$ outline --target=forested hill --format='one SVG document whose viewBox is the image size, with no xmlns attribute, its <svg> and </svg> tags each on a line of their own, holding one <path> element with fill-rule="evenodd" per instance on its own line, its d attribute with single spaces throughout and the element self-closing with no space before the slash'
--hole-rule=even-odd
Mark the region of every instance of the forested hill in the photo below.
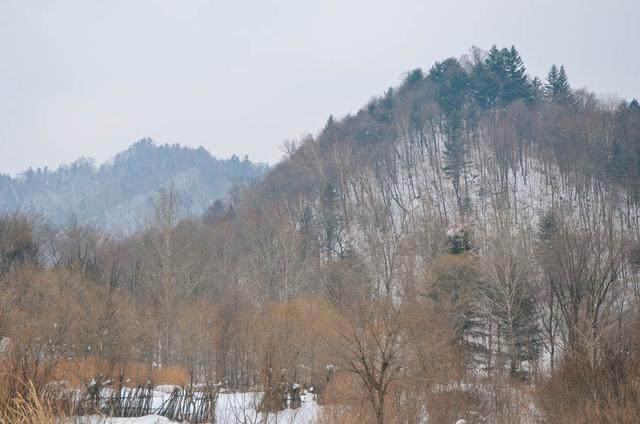
<svg viewBox="0 0 640 424">
<path fill-rule="evenodd" d="M 640 199 L 640 106 L 637 99 L 604 101 L 588 90 L 572 88 L 564 66 L 551 66 L 547 75 L 538 78 L 527 74 L 524 63 L 515 47 L 499 49 L 495 46 L 487 52 L 475 49 L 461 58 L 449 58 L 436 63 L 427 71 L 417 68 L 406 73 L 402 84 L 375 97 L 356 114 L 337 119 L 331 115 L 318 137 L 311 137 L 292 147 L 291 158 L 281 163 L 267 178 L 268 192 L 308 191 L 312 185 L 324 184 L 325 188 L 340 189 L 343 171 L 352 171 L 359 166 L 372 170 L 377 178 L 383 178 L 382 172 L 391 172 L 391 182 L 404 185 L 395 179 L 407 172 L 404 183 L 413 184 L 418 173 L 429 165 L 436 174 L 427 194 L 441 196 L 438 190 L 451 190 L 456 202 L 449 215 L 467 215 L 474 206 L 474 194 L 488 194 L 478 192 L 483 165 L 493 163 L 502 178 L 499 182 L 506 189 L 513 183 L 532 174 L 531 166 L 543 166 L 546 174 L 558 171 L 562 177 L 575 177 L 569 185 L 596 181 L 621 188 L 634 199 Z M 309 175 L 323 176 L 323 181 L 285 177 L 301 166 L 311 166 L 311 161 L 317 172 Z M 487 156 L 484 161 L 478 154 Z"/>
<path fill-rule="evenodd" d="M 419 68 L 407 72 L 401 84 L 373 98 L 355 114 L 336 119 L 331 115 L 321 133 L 290 146 L 289 156 L 268 173 L 257 195 L 262 200 L 295 203 L 293 219 L 303 223 L 307 231 L 313 231 L 316 253 L 339 259 L 356 255 L 370 262 L 376 287 L 389 290 L 397 285 L 398 272 L 380 267 L 392 266 L 407 240 L 421 250 L 428 243 L 434 243 L 420 260 L 426 264 L 452 247 L 446 230 L 474 239 L 465 250 L 479 252 L 491 245 L 491 239 L 518 236 L 532 248 L 542 217 L 562 215 L 566 221 L 602 228 L 614 221 L 640 235 L 640 107 L 638 100 L 603 100 L 588 90 L 571 87 L 569 74 L 562 65 L 552 65 L 545 77 L 530 76 L 517 49 L 493 47 L 488 51 L 474 49 L 466 56 L 441 60 L 425 71 Z"/>
<path fill-rule="evenodd" d="M 267 166 L 233 156 L 229 159 L 217 159 L 203 148 L 193 149 L 174 144 L 157 145 L 150 139 L 142 139 L 109 161 L 97 167 L 92 159 L 82 158 L 68 165 L 60 166 L 57 170 L 39 169 L 30 169 L 13 178 L 7 175 L 0 175 L 0 212 L 19 210 L 23 212 L 35 212 L 42 215 L 53 223 L 64 226 L 72 222 L 95 224 L 107 231 L 117 233 L 127 233 L 135 229 L 146 217 L 150 199 L 161 189 L 172 187 L 179 193 L 181 214 L 185 216 L 200 214 L 214 201 L 225 196 L 235 183 L 241 183 L 262 178 Z"/>
</svg>

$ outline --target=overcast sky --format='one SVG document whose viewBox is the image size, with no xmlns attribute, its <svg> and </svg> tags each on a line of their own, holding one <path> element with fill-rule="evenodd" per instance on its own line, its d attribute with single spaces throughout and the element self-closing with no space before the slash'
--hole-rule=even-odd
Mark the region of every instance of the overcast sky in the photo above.
<svg viewBox="0 0 640 424">
<path fill-rule="evenodd" d="M 317 132 L 332 112 L 336 117 L 358 110 L 370 97 L 398 84 L 404 72 L 419 65 L 427 69 L 437 59 L 465 54 L 473 44 L 482 48 L 515 44 L 525 60 L 530 75 L 544 76 L 551 63 L 565 64 L 572 85 L 626 98 L 640 97 L 640 0 L 567 0 L 545 1 L 506 0 L 432 1 L 392 0 L 324 1 L 290 0 L 219 1 L 213 0 L 49 0 L 0 0 L 0 172 L 14 173 L 29 167 L 56 166 L 86 155 L 102 162 L 141 138 L 204 147 L 219 157 L 248 154 L 251 160 L 274 162 L 280 158 L 282 141 Z"/>
</svg>

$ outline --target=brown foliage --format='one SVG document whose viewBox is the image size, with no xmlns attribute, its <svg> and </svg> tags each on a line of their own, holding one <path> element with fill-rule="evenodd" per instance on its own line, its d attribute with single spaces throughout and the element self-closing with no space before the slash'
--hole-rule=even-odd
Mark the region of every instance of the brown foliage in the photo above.
<svg viewBox="0 0 640 424">
<path fill-rule="evenodd" d="M 576 423 L 595 424 L 628 424 L 640 422 L 640 345 L 636 326 L 633 338 L 626 342 L 611 340 L 601 357 L 594 364 L 587 355 L 570 355 L 561 363 L 556 372 L 541 385 L 538 391 L 539 404 L 547 421 L 560 424 Z"/>
</svg>

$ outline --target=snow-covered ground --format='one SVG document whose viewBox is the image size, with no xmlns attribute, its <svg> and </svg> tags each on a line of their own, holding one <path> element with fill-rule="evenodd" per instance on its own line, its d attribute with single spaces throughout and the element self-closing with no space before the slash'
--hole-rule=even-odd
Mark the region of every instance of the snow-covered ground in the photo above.
<svg viewBox="0 0 640 424">
<path fill-rule="evenodd" d="M 220 393 L 216 408 L 216 418 L 218 424 L 311 424 L 315 422 L 320 408 L 314 400 L 312 395 L 306 394 L 302 396 L 302 407 L 295 409 L 286 409 L 277 413 L 270 413 L 258 412 L 256 409 L 262 394 L 254 393 Z M 99 417 L 95 416 L 73 418 L 70 423 L 77 424 L 164 424 L 172 422 L 166 418 L 156 415 L 143 416 L 145 417 L 131 418 Z M 158 390 L 154 392 L 153 404 L 154 410 L 158 408 L 170 397 L 167 391 Z"/>
<path fill-rule="evenodd" d="M 78 417 L 73 419 L 71 423 L 78 424 L 164 424 L 171 423 L 170 419 L 156 415 L 148 415 L 148 416 L 133 418 L 113 418 L 115 417 L 106 418 L 94 416 L 86 417 Z"/>
</svg>

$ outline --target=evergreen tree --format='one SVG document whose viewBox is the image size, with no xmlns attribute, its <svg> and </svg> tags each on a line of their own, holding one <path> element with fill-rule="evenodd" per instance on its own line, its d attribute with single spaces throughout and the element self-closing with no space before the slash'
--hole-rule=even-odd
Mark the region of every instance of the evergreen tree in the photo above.
<svg viewBox="0 0 640 424">
<path fill-rule="evenodd" d="M 481 106 L 485 108 L 496 106 L 500 101 L 503 82 L 506 77 L 504 70 L 504 55 L 494 44 L 490 50 L 483 67 L 481 64 L 476 75 L 482 79 L 478 82 L 481 88 L 480 93 L 482 100 Z"/>
<path fill-rule="evenodd" d="M 511 334 L 515 334 L 515 345 L 517 362 L 534 362 L 539 358 L 542 351 L 542 345 L 540 328 L 538 323 L 539 319 L 536 309 L 534 296 L 529 292 L 524 292 L 521 297 L 517 299 L 516 308 L 517 313 L 514 320 L 510 323 L 511 327 Z M 526 374 L 524 370 L 516 364 L 511 363 L 510 371 L 512 376 L 525 376 Z"/>
<path fill-rule="evenodd" d="M 553 64 L 547 76 L 547 81 L 545 85 L 545 92 L 550 99 L 558 103 L 566 104 L 571 102 L 572 98 L 572 91 L 569 84 L 567 75 L 564 66 L 561 66 L 559 70 L 555 64 Z"/>
<path fill-rule="evenodd" d="M 571 89 L 569 84 L 568 79 L 564 66 L 561 65 L 560 70 L 558 75 L 557 86 L 557 92 L 566 97 L 569 97 L 571 94 Z"/>
<path fill-rule="evenodd" d="M 345 222 L 345 218 L 342 213 L 340 206 L 340 192 L 333 184 L 329 183 L 325 188 L 322 200 L 321 220 L 323 227 L 323 249 L 328 258 L 337 259 L 343 259 L 347 253 L 348 248 L 343 234 Z"/>
<path fill-rule="evenodd" d="M 527 80 L 526 71 L 523 60 L 518 52 L 513 45 L 510 50 L 503 49 L 504 61 L 504 67 L 505 79 L 501 97 L 503 104 L 519 99 L 529 100 L 531 96 L 531 88 Z"/>
<path fill-rule="evenodd" d="M 539 320 L 529 278 L 533 271 L 532 264 L 524 245 L 524 237 L 516 237 L 506 232 L 498 235 L 491 243 L 491 247 L 482 253 L 480 261 L 485 280 L 479 289 L 486 298 L 481 307 L 497 325 L 500 346 L 495 353 L 503 357 L 512 377 L 526 377 L 530 364 L 539 358 L 541 344 L 540 339 Z M 523 366 L 523 362 L 529 362 L 528 366 Z M 494 365 L 500 364 L 494 361 Z"/>
<path fill-rule="evenodd" d="M 548 72 L 545 86 L 545 90 L 550 94 L 553 94 L 555 85 L 558 78 L 558 70 L 557 65 L 553 64 Z"/>
<path fill-rule="evenodd" d="M 202 218 L 204 223 L 208 225 L 214 225 L 218 223 L 225 216 L 227 209 L 223 202 L 218 199 L 208 206 L 204 213 Z"/>
<path fill-rule="evenodd" d="M 429 74 L 429 79 L 436 84 L 436 94 L 440 108 L 445 118 L 443 124 L 442 132 L 445 136 L 444 146 L 445 162 L 444 172 L 452 181 L 460 210 L 463 210 L 461 183 L 465 170 L 465 154 L 466 148 L 463 135 L 464 124 L 468 121 L 469 117 L 468 109 L 470 89 L 470 82 L 468 74 L 455 58 L 449 58 L 443 62 L 435 64 Z"/>
<path fill-rule="evenodd" d="M 327 120 L 323 130 L 325 132 L 332 128 L 335 124 L 335 119 L 333 115 L 334 114 L 330 114 Z"/>
<path fill-rule="evenodd" d="M 542 97 L 544 93 L 544 85 L 542 81 L 537 77 L 534 77 L 531 81 L 529 85 L 530 85 L 530 96 L 529 98 L 531 102 L 536 101 Z"/>
<path fill-rule="evenodd" d="M 476 63 L 472 73 L 472 80 L 476 102 L 481 108 L 485 109 L 499 105 L 504 105 L 519 99 L 532 100 L 532 88 L 527 79 L 524 63 L 519 53 L 513 45 L 510 49 L 505 48 L 499 49 L 494 45 L 490 50 L 485 61 Z"/>
<path fill-rule="evenodd" d="M 460 254 L 464 253 L 469 252 L 473 249 L 473 244 L 471 232 L 469 228 L 465 224 L 456 228 L 452 228 L 447 231 L 448 247 L 449 253 L 454 254 Z"/>
<path fill-rule="evenodd" d="M 470 85 L 468 75 L 456 58 L 449 58 L 442 62 L 438 62 L 431 68 L 428 78 L 436 84 L 436 96 L 441 110 L 445 116 L 447 121 L 447 127 L 446 131 L 451 134 L 457 131 L 463 123 L 466 103 Z"/>
<path fill-rule="evenodd" d="M 497 77 L 504 80 L 504 50 L 499 50 L 494 44 L 490 50 L 488 54 L 487 58 L 485 62 L 487 68 Z"/>
<path fill-rule="evenodd" d="M 640 104 L 637 99 L 633 98 L 629 105 L 629 108 L 634 111 L 640 111 Z"/>
<path fill-rule="evenodd" d="M 475 103 L 479 106 L 480 109 L 488 109 L 496 105 L 497 103 L 499 88 L 498 82 L 495 76 L 483 62 L 477 62 L 472 70 L 471 79 Z"/>
<path fill-rule="evenodd" d="M 418 67 L 408 72 L 405 77 L 402 83 L 406 86 L 414 86 L 425 78 L 425 75 L 422 69 Z"/>
</svg>

